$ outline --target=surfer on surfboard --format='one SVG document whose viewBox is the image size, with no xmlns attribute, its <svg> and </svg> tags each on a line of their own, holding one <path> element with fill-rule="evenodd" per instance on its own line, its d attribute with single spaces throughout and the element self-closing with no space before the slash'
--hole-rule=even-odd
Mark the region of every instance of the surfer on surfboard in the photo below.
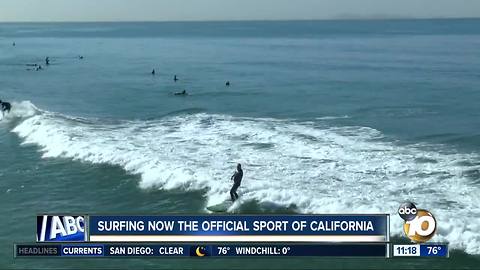
<svg viewBox="0 0 480 270">
<path fill-rule="evenodd" d="M 11 104 L 7 102 L 2 102 L 0 99 L 0 107 L 2 112 L 2 116 L 5 116 L 5 112 L 10 112 L 11 108 Z"/>
<path fill-rule="evenodd" d="M 240 187 L 243 176 L 243 171 L 241 165 L 242 164 L 237 164 L 237 170 L 231 178 L 234 182 L 234 183 L 230 191 L 231 200 L 233 201 L 237 200 L 239 196 L 236 192 L 239 187 Z"/>
</svg>

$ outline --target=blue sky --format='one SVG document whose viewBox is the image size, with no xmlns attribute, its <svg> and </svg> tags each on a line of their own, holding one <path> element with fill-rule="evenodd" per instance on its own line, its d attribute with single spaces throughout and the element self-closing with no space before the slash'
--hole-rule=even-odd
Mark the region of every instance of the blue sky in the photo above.
<svg viewBox="0 0 480 270">
<path fill-rule="evenodd" d="M 0 0 L 0 21 L 175 21 L 208 20 L 280 20 L 303 19 L 369 18 L 411 18 L 480 17 L 480 0 Z"/>
</svg>

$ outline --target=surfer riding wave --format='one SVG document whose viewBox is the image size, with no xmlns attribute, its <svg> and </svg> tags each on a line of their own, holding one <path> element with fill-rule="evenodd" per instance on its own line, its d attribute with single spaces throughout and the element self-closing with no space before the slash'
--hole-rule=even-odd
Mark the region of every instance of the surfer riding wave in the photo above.
<svg viewBox="0 0 480 270">
<path fill-rule="evenodd" d="M 237 170 L 231 178 L 234 182 L 234 183 L 230 191 L 231 200 L 233 201 L 237 200 L 239 196 L 236 191 L 240 187 L 243 176 L 243 171 L 241 165 L 242 164 L 237 164 Z"/>
<path fill-rule="evenodd" d="M 7 112 L 9 113 L 11 109 L 11 104 L 8 102 L 3 102 L 1 99 L 0 101 L 0 105 L 2 113 L 2 116 L 5 116 L 6 111 Z"/>
</svg>

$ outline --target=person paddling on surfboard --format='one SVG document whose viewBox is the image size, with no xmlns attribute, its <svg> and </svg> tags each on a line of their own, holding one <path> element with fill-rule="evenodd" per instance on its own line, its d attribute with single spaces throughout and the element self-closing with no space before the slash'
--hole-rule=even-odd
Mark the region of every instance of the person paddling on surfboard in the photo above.
<svg viewBox="0 0 480 270">
<path fill-rule="evenodd" d="M 243 171 L 241 167 L 241 164 L 237 164 L 237 170 L 231 178 L 234 182 L 234 183 L 230 191 L 231 200 L 233 201 L 237 200 L 239 196 L 236 192 L 239 187 L 240 187 L 243 176 Z"/>
</svg>

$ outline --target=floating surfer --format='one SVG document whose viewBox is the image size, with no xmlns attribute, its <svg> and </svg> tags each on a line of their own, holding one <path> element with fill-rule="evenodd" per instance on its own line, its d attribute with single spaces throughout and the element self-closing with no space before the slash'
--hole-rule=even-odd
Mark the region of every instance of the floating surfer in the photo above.
<svg viewBox="0 0 480 270">
<path fill-rule="evenodd" d="M 178 92 L 174 93 L 174 95 L 179 96 L 186 96 L 189 94 L 185 91 L 187 90 L 183 90 L 182 92 Z"/>
<path fill-rule="evenodd" d="M 174 75 L 174 80 L 175 82 L 178 81 L 177 75 Z"/>
<path fill-rule="evenodd" d="M 50 64 L 50 60 L 48 56 L 45 58 L 45 64 L 48 66 Z"/>
<path fill-rule="evenodd" d="M 230 87 L 230 81 L 227 81 L 225 85 L 228 87 L 229 85 Z"/>
<path fill-rule="evenodd" d="M 25 69 L 28 71 L 33 71 L 37 70 L 38 72 L 38 66 L 40 65 L 36 64 L 26 64 L 27 67 L 30 67 Z M 30 68 L 31 66 L 33 68 Z"/>
<path fill-rule="evenodd" d="M 153 75 L 155 75 L 156 71 L 155 73 L 155 69 L 153 69 L 151 73 Z"/>
<path fill-rule="evenodd" d="M 239 196 L 236 191 L 240 187 L 243 176 L 243 171 L 241 165 L 242 164 L 237 164 L 237 171 L 232 175 L 231 180 L 233 180 L 234 183 L 230 191 L 231 200 L 233 201 L 237 200 Z"/>
</svg>

